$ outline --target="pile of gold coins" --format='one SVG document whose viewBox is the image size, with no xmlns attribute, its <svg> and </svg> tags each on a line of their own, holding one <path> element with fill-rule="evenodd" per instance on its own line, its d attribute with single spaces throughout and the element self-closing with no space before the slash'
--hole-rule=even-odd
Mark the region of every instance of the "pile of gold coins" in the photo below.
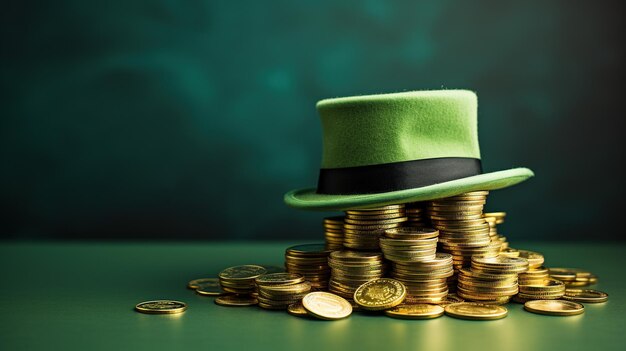
<svg viewBox="0 0 626 351">
<path fill-rule="evenodd" d="M 472 255 L 496 256 L 500 250 L 500 246 L 491 245 L 490 226 L 483 216 L 483 208 L 486 203 L 487 191 L 480 191 L 432 201 L 428 205 L 428 213 L 433 227 L 439 231 L 439 241 L 442 251 L 452 254 L 454 269 L 459 269 L 470 266 Z"/>
<path fill-rule="evenodd" d="M 330 217 L 324 218 L 323 224 L 324 230 L 325 240 L 327 250 L 339 250 L 343 248 L 344 238 L 344 216 L 336 216 L 334 217 Z"/>
<path fill-rule="evenodd" d="M 258 305 L 263 308 L 268 309 L 286 309 L 290 305 L 298 302 L 311 291 L 311 285 L 305 281 L 304 275 L 292 273 L 274 273 L 258 276 L 255 280 L 258 292 Z"/>
<path fill-rule="evenodd" d="M 479 320 L 506 318 L 508 311 L 503 305 L 511 300 L 524 304 L 525 311 L 536 313 L 566 316 L 584 313 L 583 303 L 600 303 L 608 300 L 607 293 L 582 287 L 597 283 L 598 279 L 592 272 L 570 268 L 545 268 L 543 254 L 511 248 L 497 227 L 504 222 L 505 212 L 483 213 L 488 191 L 477 191 L 434 201 L 346 211 L 345 216 L 324 218 L 325 243 L 292 246 L 285 250 L 285 270 L 258 265 L 244 265 L 227 268 L 216 278 L 201 278 L 190 281 L 187 286 L 203 296 L 214 296 L 216 304 L 224 306 L 259 306 L 266 309 L 284 310 L 295 316 L 334 320 L 348 317 L 354 310 L 383 311 L 389 318 L 428 319 L 446 315 L 457 318 Z M 139 303 L 135 308 L 138 312 L 155 314 L 180 313 L 187 309 L 186 303 L 170 300 L 156 300 Z"/>
<path fill-rule="evenodd" d="M 330 276 L 330 268 L 328 262 L 328 257 L 331 252 L 324 244 L 306 244 L 302 245 L 298 245 L 287 248 L 285 252 L 285 267 L 288 273 L 300 274 L 304 276 L 306 280 L 314 290 L 323 290 L 327 289 Z"/>
<path fill-rule="evenodd" d="M 343 244 L 346 248 L 360 250 L 379 250 L 379 237 L 383 234 L 385 230 L 399 227 L 408 220 L 405 211 L 405 206 L 402 204 L 369 209 L 350 210 L 346 211 L 344 222 L 344 240 Z"/>
<path fill-rule="evenodd" d="M 331 252 L 328 263 L 331 268 L 331 278 L 329 284 L 329 291 L 347 299 L 352 300 L 355 292 L 361 285 L 375 279 L 383 277 L 386 271 L 387 266 L 384 262 L 382 253 L 378 252 L 355 251 L 349 250 L 343 250 L 341 251 L 335 251 Z"/>
</svg>

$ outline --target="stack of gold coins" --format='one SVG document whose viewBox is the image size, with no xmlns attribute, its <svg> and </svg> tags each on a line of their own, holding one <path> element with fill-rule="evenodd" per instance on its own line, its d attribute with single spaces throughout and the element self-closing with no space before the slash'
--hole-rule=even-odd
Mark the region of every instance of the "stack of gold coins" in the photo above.
<svg viewBox="0 0 626 351">
<path fill-rule="evenodd" d="M 298 245 L 287 248 L 285 254 L 285 267 L 288 273 L 294 273 L 304 275 L 306 281 L 308 281 L 313 289 L 320 290 L 327 289 L 330 276 L 330 268 L 328 265 L 328 256 L 331 251 L 327 249 L 325 244 L 306 244 L 302 245 Z"/>
<path fill-rule="evenodd" d="M 477 254 L 485 255 L 485 251 L 490 252 L 494 250 L 488 248 L 491 242 L 489 234 L 490 227 L 483 217 L 483 208 L 486 202 L 488 191 L 478 191 L 433 201 L 428 204 L 428 211 L 430 219 L 434 228 L 440 230 L 439 241 L 442 251 L 453 254 L 454 269 L 470 266 L 472 255 Z"/>
<path fill-rule="evenodd" d="M 406 204 L 405 209 L 406 215 L 408 219 L 404 226 L 416 227 L 421 228 L 430 226 L 430 222 L 427 215 L 426 210 L 426 203 L 420 202 Z"/>
<path fill-rule="evenodd" d="M 457 295 L 462 298 L 472 301 L 491 304 L 503 304 L 509 302 L 511 296 L 516 295 L 518 291 L 517 274 L 513 273 L 509 274 L 495 274 L 480 272 L 476 272 L 468 268 L 464 268 L 459 271 L 458 280 Z"/>
<path fill-rule="evenodd" d="M 539 284 L 535 284 L 519 285 L 519 293 L 514 300 L 517 302 L 524 302 L 532 300 L 560 299 L 565 293 L 565 286 L 563 282 L 553 279 L 548 279 Z"/>
<path fill-rule="evenodd" d="M 506 237 L 499 234 L 497 229 L 497 225 L 504 223 L 504 219 L 507 213 L 504 212 L 492 212 L 488 213 L 484 213 L 484 217 L 490 227 L 490 237 L 493 242 L 497 242 L 501 243 L 503 249 L 507 248 L 509 245 L 507 241 Z"/>
<path fill-rule="evenodd" d="M 401 227 L 385 231 L 384 236 L 380 238 L 380 247 L 386 259 L 393 262 L 416 262 L 434 259 L 436 254 L 438 235 L 438 231 L 433 229 L 427 228 Z"/>
<path fill-rule="evenodd" d="M 406 303 L 437 303 L 442 301 L 448 294 L 448 287 L 447 278 L 451 277 L 454 273 L 452 265 L 452 255 L 445 253 L 436 253 L 435 259 L 412 262 L 392 262 L 392 268 L 391 277 L 403 283 L 407 289 Z"/>
<path fill-rule="evenodd" d="M 598 277 L 592 273 L 581 269 L 573 268 L 548 268 L 550 278 L 559 280 L 563 282 L 566 287 L 581 287 L 596 284 L 598 281 Z"/>
<path fill-rule="evenodd" d="M 518 274 L 518 282 L 520 286 L 525 285 L 541 285 L 545 281 L 549 279 L 548 269 L 542 266 L 536 268 L 530 269 L 526 272 Z"/>
<path fill-rule="evenodd" d="M 347 248 L 361 250 L 379 250 L 379 237 L 383 234 L 385 230 L 400 227 L 407 219 L 404 204 L 393 205 L 376 208 L 353 210 L 346 211 L 346 215 L 344 221 L 344 246 Z"/>
<path fill-rule="evenodd" d="M 488 257 L 474 256 L 472 258 L 471 269 L 462 269 L 459 274 L 457 295 L 465 299 L 485 303 L 493 303 L 498 304 L 507 303 L 511 297 L 518 293 L 518 274 L 528 271 L 528 261 L 523 258 L 515 258 L 499 256 L 495 257 Z"/>
<path fill-rule="evenodd" d="M 256 265 L 241 265 L 228 268 L 219 273 L 219 281 L 221 286 L 224 291 L 242 295 L 254 294 L 256 291 L 255 279 L 261 275 L 265 274 L 267 271 L 264 267 Z"/>
<path fill-rule="evenodd" d="M 343 227 L 344 223 L 344 216 L 336 216 L 334 217 L 330 217 L 324 218 L 323 222 L 326 246 L 330 250 L 339 250 L 343 249 L 344 237 Z"/>
<path fill-rule="evenodd" d="M 343 251 L 334 251 L 330 253 L 328 263 L 331 268 L 331 278 L 329 284 L 329 291 L 334 293 L 349 300 L 353 300 L 353 295 L 357 288 L 370 280 L 383 277 L 385 272 L 386 266 L 384 262 L 382 253 L 378 252 L 364 252 L 345 250 Z"/>
<path fill-rule="evenodd" d="M 260 276 L 255 279 L 257 285 L 259 306 L 266 309 L 286 309 L 291 304 L 299 302 L 305 295 L 311 291 L 311 285 L 304 281 L 304 276 L 300 274 L 290 273 L 274 273 L 272 274 L 265 274 Z"/>
</svg>

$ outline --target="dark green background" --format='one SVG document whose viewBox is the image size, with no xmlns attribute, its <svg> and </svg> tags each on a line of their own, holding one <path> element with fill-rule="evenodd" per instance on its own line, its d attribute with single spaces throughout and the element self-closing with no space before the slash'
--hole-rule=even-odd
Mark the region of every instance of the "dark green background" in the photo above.
<svg viewBox="0 0 626 351">
<path fill-rule="evenodd" d="M 19 1 L 3 5 L 0 14 L 1 41 L 0 228 L 3 238 L 95 238 L 232 239 L 321 238 L 320 213 L 305 213 L 285 207 L 281 195 L 292 188 L 315 185 L 321 152 L 320 128 L 314 105 L 320 98 L 418 89 L 461 88 L 476 90 L 479 97 L 479 134 L 486 171 L 525 165 L 534 170 L 537 177 L 519 186 L 493 193 L 489 209 L 508 211 L 509 219 L 502 231 L 510 240 L 557 239 L 619 239 L 625 195 L 622 167 L 624 160 L 623 84 L 624 80 L 624 9 L 620 1 L 351 1 L 145 1 Z"/>
</svg>

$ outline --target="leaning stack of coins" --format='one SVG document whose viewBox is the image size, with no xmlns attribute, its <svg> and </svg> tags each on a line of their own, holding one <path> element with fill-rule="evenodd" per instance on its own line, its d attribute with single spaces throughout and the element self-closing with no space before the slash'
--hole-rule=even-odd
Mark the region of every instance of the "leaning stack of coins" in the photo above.
<svg viewBox="0 0 626 351">
<path fill-rule="evenodd" d="M 499 234 L 497 229 L 497 225 L 504 223 L 504 219 L 507 214 L 504 212 L 492 212 L 490 213 L 484 213 L 484 217 L 490 227 L 490 231 L 489 234 L 492 242 L 497 242 L 501 243 L 503 249 L 507 248 L 509 245 L 507 241 L 506 237 Z"/>
<path fill-rule="evenodd" d="M 427 215 L 426 210 L 426 203 L 422 202 L 417 202 L 405 205 L 405 211 L 408 219 L 404 226 L 423 228 L 430 226 L 430 222 Z"/>
<path fill-rule="evenodd" d="M 528 270 L 528 260 L 521 258 L 515 258 L 498 256 L 496 257 L 488 257 L 474 256 L 472 259 L 471 269 L 462 269 L 459 274 L 459 283 L 457 293 L 460 297 L 470 300 L 485 303 L 503 304 L 508 302 L 510 298 L 518 293 L 518 274 Z"/>
<path fill-rule="evenodd" d="M 386 259 L 393 262 L 417 262 L 434 259 L 437 247 L 438 231 L 433 229 L 427 228 L 402 227 L 386 230 L 384 236 L 380 238 L 380 247 Z"/>
<path fill-rule="evenodd" d="M 434 259 L 415 262 L 393 262 L 391 276 L 405 285 L 407 292 L 405 303 L 437 303 L 442 301 L 448 294 L 448 286 L 447 279 L 453 275 L 452 256 L 446 253 L 437 253 Z"/>
<path fill-rule="evenodd" d="M 343 229 L 344 221 L 344 216 L 336 216 L 334 217 L 330 217 L 324 218 L 323 224 L 324 228 L 325 240 L 327 249 L 332 250 L 339 250 L 343 249 L 344 239 L 344 233 Z"/>
<path fill-rule="evenodd" d="M 452 254 L 455 269 L 470 266 L 472 255 L 477 254 L 484 255 L 496 249 L 487 248 L 492 243 L 489 235 L 490 227 L 483 217 L 483 208 L 486 202 L 488 191 L 476 191 L 433 201 L 429 203 L 428 208 L 430 219 L 434 228 L 440 230 L 439 241 L 442 251 Z"/>
<path fill-rule="evenodd" d="M 267 309 L 286 309 L 291 304 L 299 302 L 303 297 L 311 291 L 311 285 L 304 281 L 304 276 L 300 274 L 290 273 L 275 273 L 271 274 L 265 274 L 260 276 L 255 279 L 258 289 L 258 303 L 260 307 Z"/>
<path fill-rule="evenodd" d="M 300 274 L 304 276 L 306 281 L 308 281 L 313 289 L 318 290 L 322 290 L 327 289 L 330 276 L 330 268 L 328 265 L 328 256 L 331 251 L 327 249 L 325 244 L 305 244 L 303 245 L 298 245 L 287 248 L 285 254 L 285 267 L 289 273 Z"/>
<path fill-rule="evenodd" d="M 347 299 L 352 301 L 354 293 L 358 287 L 370 280 L 383 277 L 386 269 L 384 262 L 382 253 L 378 252 L 364 252 L 345 250 L 343 251 L 334 251 L 330 253 L 328 263 L 331 268 L 331 278 L 329 284 L 329 291 Z"/>
<path fill-rule="evenodd" d="M 256 292 L 255 279 L 261 275 L 267 272 L 264 267 L 256 265 L 241 265 L 228 268 L 219 273 L 219 281 L 221 286 L 224 291 L 241 295 L 250 295 Z"/>
<path fill-rule="evenodd" d="M 376 208 L 353 210 L 346 211 L 346 215 L 344 221 L 344 247 L 359 250 L 379 250 L 379 237 L 383 234 L 385 230 L 400 227 L 402 223 L 407 221 L 404 204 L 399 205 L 393 205 Z"/>
</svg>

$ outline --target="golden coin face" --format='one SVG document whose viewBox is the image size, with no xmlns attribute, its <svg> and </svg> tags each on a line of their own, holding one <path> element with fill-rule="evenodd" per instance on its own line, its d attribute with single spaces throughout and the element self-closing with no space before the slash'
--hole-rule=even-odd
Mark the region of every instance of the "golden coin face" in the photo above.
<svg viewBox="0 0 626 351">
<path fill-rule="evenodd" d="M 220 296 L 215 299 L 215 303 L 219 305 L 226 306 L 252 306 L 258 304 L 258 300 L 254 297 L 246 295 L 240 295 L 233 294 L 229 295 Z"/>
<path fill-rule="evenodd" d="M 439 317 L 444 314 L 444 308 L 438 305 L 426 304 L 414 304 L 410 305 L 402 304 L 390 309 L 385 311 L 386 315 L 394 318 L 407 319 L 430 319 Z"/>
<path fill-rule="evenodd" d="M 525 303 L 524 307 L 527 311 L 535 313 L 542 314 L 560 316 L 567 316 L 576 315 L 580 314 L 584 312 L 584 305 L 572 301 L 558 300 L 533 300 Z"/>
<path fill-rule="evenodd" d="M 142 313 L 149 314 L 171 314 L 180 313 L 184 312 L 187 308 L 187 304 L 183 302 L 171 300 L 153 300 L 139 303 L 135 306 L 135 310 Z"/>
<path fill-rule="evenodd" d="M 300 274 L 292 273 L 273 273 L 269 274 L 264 274 L 256 278 L 255 280 L 258 285 L 272 285 L 295 284 L 300 283 L 304 281 L 304 276 Z"/>
<path fill-rule="evenodd" d="M 286 249 L 286 253 L 291 255 L 300 256 L 308 256 L 313 255 L 322 256 L 327 255 L 330 251 L 326 247 L 324 243 L 316 243 L 314 244 L 308 244 L 298 245 L 292 246 Z"/>
<path fill-rule="evenodd" d="M 352 306 L 348 301 L 341 297 L 331 293 L 325 292 L 313 292 L 306 295 L 302 300 L 302 304 L 308 313 L 318 318 L 328 320 L 335 320 L 347 317 L 352 313 Z"/>
<path fill-rule="evenodd" d="M 241 265 L 228 268 L 220 272 L 219 276 L 221 279 L 236 280 L 254 279 L 259 276 L 266 273 L 266 269 L 264 267 L 256 265 Z"/>
<path fill-rule="evenodd" d="M 381 310 L 390 308 L 398 305 L 403 301 L 406 296 L 406 287 L 399 281 L 388 278 L 378 278 L 370 281 L 360 286 L 354 293 L 354 301 L 360 306 L 368 310 Z"/>
<path fill-rule="evenodd" d="M 204 285 L 209 286 L 219 286 L 219 279 L 217 278 L 198 278 L 200 279 L 196 279 L 189 281 L 187 287 L 190 289 L 196 290 L 197 289 Z"/>
<path fill-rule="evenodd" d="M 569 301 L 589 303 L 600 303 L 608 301 L 608 294 L 597 290 L 587 289 L 566 289 L 565 294 L 562 298 Z"/>
<path fill-rule="evenodd" d="M 485 304 L 473 302 L 461 302 L 448 305 L 445 308 L 445 313 L 451 317 L 474 320 L 489 320 L 500 319 L 506 317 L 508 311 L 505 307 L 497 305 Z"/>
</svg>

